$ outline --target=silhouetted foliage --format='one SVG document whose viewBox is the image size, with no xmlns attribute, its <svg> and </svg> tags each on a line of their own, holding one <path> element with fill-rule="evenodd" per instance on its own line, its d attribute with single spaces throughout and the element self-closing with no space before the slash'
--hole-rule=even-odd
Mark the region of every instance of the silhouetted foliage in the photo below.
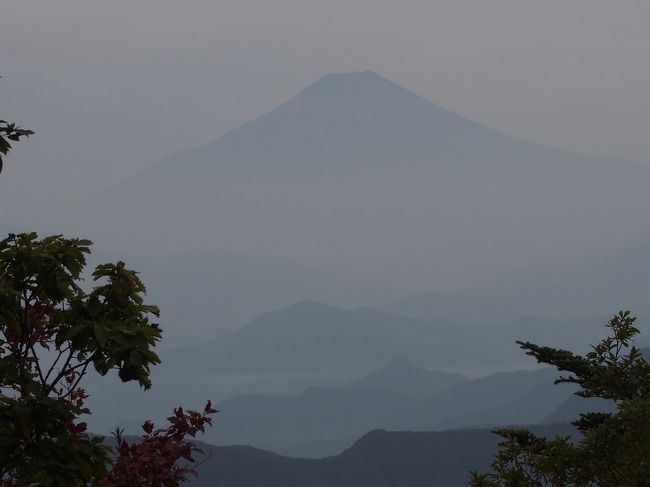
<svg viewBox="0 0 650 487">
<path fill-rule="evenodd" d="M 595 397 L 613 400 L 616 404 L 616 412 L 612 414 L 596 413 L 583 414 L 573 424 L 585 435 L 576 442 L 567 437 L 557 437 L 551 440 L 538 437 L 526 430 L 505 429 L 496 432 L 504 438 L 492 464 L 492 472 L 485 474 L 472 473 L 471 487 L 549 486 L 604 486 L 647 485 L 650 477 L 650 366 L 640 350 L 631 344 L 639 331 L 635 326 L 635 318 L 627 311 L 620 312 L 609 321 L 611 335 L 596 345 L 584 357 L 568 351 L 539 346 L 528 342 L 518 342 L 528 355 L 535 357 L 538 362 L 551 365 L 569 374 L 559 378 L 555 383 L 573 383 L 581 387 L 577 394 L 584 397 Z"/>
<path fill-rule="evenodd" d="M 108 457 L 100 438 L 91 438 L 85 434 L 86 424 L 77 418 L 89 412 L 84 406 L 85 392 L 79 385 L 90 366 L 103 375 L 114 369 L 124 381 L 136 380 L 145 388 L 150 387 L 149 368 L 160 361 L 152 350 L 161 332 L 149 322 L 149 315 L 159 313 L 156 307 L 143 304 L 144 287 L 135 273 L 121 263 L 100 265 L 92 275 L 101 283 L 88 293 L 78 285 L 89 249 L 90 241 L 52 236 L 39 240 L 34 232 L 7 237 L 0 242 L 0 452 L 0 475 L 29 483 L 83 485 L 104 476 Z"/>
<path fill-rule="evenodd" d="M 12 142 L 17 142 L 23 137 L 27 137 L 35 133 L 31 130 L 22 128 L 22 127 L 4 120 L 0 120 L 0 173 L 2 172 L 3 166 L 3 157 L 7 155 L 12 148 Z"/>
<path fill-rule="evenodd" d="M 153 349 L 161 337 L 160 327 L 149 319 L 160 314 L 158 308 L 144 303 L 145 288 L 135 271 L 128 269 L 123 262 L 100 264 L 91 275 L 97 285 L 87 292 L 80 285 L 91 241 L 65 238 L 59 235 L 39 239 L 36 233 L 10 234 L 0 242 L 0 487 L 19 486 L 177 486 L 195 472 L 193 454 L 200 451 L 186 437 L 193 437 L 211 423 L 210 415 L 216 412 L 209 401 L 202 412 L 175 409 L 168 427 L 154 431 L 150 420 L 143 423 L 145 434 L 139 441 L 127 442 L 117 430 L 117 453 L 113 452 L 102 437 L 89 435 L 81 416 L 91 413 L 85 406 L 87 395 L 80 383 L 91 366 L 102 377 L 114 369 L 123 382 L 136 381 L 145 389 L 151 388 L 150 367 L 161 362 Z M 0 173 L 3 159 L 12 149 L 12 143 L 35 132 L 0 119 Z"/>
<path fill-rule="evenodd" d="M 209 403 L 202 412 L 175 410 L 168 427 L 154 432 L 152 423 L 147 421 L 144 426 L 145 434 L 141 441 L 129 444 L 118 434 L 117 456 L 114 460 L 103 438 L 89 436 L 81 416 L 90 412 L 85 406 L 86 392 L 80 385 L 90 366 L 102 376 L 114 370 L 124 382 L 137 381 L 145 390 L 150 387 L 150 367 L 161 362 L 153 349 L 161 337 L 161 329 L 149 319 L 159 314 L 157 307 L 144 303 L 145 288 L 138 275 L 122 262 L 102 264 L 91 274 L 96 284 L 90 291 L 83 290 L 79 284 L 91 243 L 85 240 L 52 236 L 40 239 L 33 232 L 18 235 L 12 234 L 0 242 L 0 485 L 13 486 L 32 485 L 79 486 L 100 483 L 107 486 L 128 485 L 176 486 L 194 471 L 191 467 L 178 464 L 179 460 L 193 462 L 194 447 L 185 437 L 193 437 L 211 423 L 209 415 L 216 412 Z"/>
</svg>

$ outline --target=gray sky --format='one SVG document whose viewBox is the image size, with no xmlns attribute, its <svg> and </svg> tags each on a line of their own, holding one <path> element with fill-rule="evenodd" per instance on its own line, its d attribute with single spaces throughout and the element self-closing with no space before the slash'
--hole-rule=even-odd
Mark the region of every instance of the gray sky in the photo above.
<svg viewBox="0 0 650 487">
<path fill-rule="evenodd" d="M 16 221 L 33 209 L 83 198 L 173 151 L 200 145 L 282 102 L 325 73 L 370 69 L 448 108 L 500 130 L 549 145 L 602 156 L 613 155 L 650 162 L 650 3 L 646 0 L 492 0 L 488 1 L 390 0 L 251 0 L 189 1 L 153 0 L 125 1 L 63 0 L 56 2 L 39 1 L 3 2 L 0 18 L 0 107 L 2 118 L 18 121 L 39 132 L 30 142 L 20 144 L 0 180 L 0 221 Z"/>
</svg>

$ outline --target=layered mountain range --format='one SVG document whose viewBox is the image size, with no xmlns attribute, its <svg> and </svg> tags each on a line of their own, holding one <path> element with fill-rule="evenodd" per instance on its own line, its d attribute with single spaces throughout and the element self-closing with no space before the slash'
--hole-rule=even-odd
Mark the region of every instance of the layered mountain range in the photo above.
<svg viewBox="0 0 650 487">
<path fill-rule="evenodd" d="M 584 351 L 606 330 L 599 322 L 572 322 L 532 319 L 506 323 L 480 323 L 460 325 L 449 321 L 427 321 L 396 316 L 368 309 L 347 310 L 323 304 L 306 302 L 259 316 L 242 329 L 196 346 L 175 348 L 162 352 L 163 363 L 153 371 L 154 387 L 151 391 L 120 394 L 127 385 L 101 380 L 101 389 L 91 389 L 94 431 L 108 431 L 118 424 L 135 433 L 140 428 L 136 418 L 149 417 L 162 421 L 182 396 L 185 405 L 199 404 L 211 397 L 222 412 L 207 439 L 220 444 L 247 444 L 293 455 L 318 455 L 338 453 L 365 432 L 375 428 L 439 430 L 453 428 L 537 423 L 550 416 L 571 394 L 573 389 L 552 384 L 558 373 L 546 369 L 488 373 L 497 370 L 529 368 L 534 366 L 513 341 L 519 339 Z M 455 369 L 483 376 L 470 380 L 457 373 L 444 370 Z M 114 418 L 117 410 L 129 411 L 130 417 Z M 557 413 L 565 420 L 568 413 Z"/>
<path fill-rule="evenodd" d="M 378 430 L 369 432 L 340 454 L 323 459 L 303 459 L 291 458 L 245 446 L 220 446 L 200 445 L 212 456 L 199 467 L 199 478 L 191 482 L 192 486 L 265 487 L 431 487 L 454 487 L 466 485 L 472 470 L 487 471 L 500 438 L 488 429 L 467 429 L 438 432 L 401 432 Z M 576 431 L 569 424 L 556 424 L 545 426 L 536 426 L 531 429 L 540 436 L 552 437 L 556 435 L 577 437 Z"/>
</svg>

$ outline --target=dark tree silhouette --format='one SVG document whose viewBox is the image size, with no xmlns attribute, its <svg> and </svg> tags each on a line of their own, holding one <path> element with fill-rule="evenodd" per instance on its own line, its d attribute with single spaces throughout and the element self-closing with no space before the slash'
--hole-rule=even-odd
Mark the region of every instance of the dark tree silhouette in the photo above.
<svg viewBox="0 0 650 487">
<path fill-rule="evenodd" d="M 6 157 L 12 148 L 12 142 L 17 142 L 23 137 L 27 137 L 35 133 L 31 130 L 22 128 L 22 127 L 4 120 L 0 120 L 0 173 L 2 172 L 3 166 L 3 157 Z"/>
<path fill-rule="evenodd" d="M 570 485 L 575 487 L 648 485 L 650 474 L 650 365 L 641 350 L 632 345 L 633 339 L 639 332 L 629 311 L 620 312 L 609 321 L 611 335 L 596 345 L 584 357 L 568 351 L 540 346 L 527 342 L 519 342 L 522 348 L 539 362 L 555 366 L 558 370 L 570 373 L 559 378 L 555 383 L 573 383 L 579 386 L 578 396 L 611 399 L 617 406 L 614 414 L 596 413 L 583 414 L 574 423 L 583 436 L 575 441 L 560 437 L 550 440 L 538 437 L 526 430 L 509 429 L 497 431 L 504 439 L 492 465 L 492 472 L 485 474 L 472 473 L 471 487 L 562 487 Z"/>
</svg>

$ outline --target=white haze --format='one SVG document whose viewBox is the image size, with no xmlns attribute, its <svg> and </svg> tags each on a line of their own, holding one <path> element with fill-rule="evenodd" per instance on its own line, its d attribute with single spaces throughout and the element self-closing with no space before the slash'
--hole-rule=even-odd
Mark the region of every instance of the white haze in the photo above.
<svg viewBox="0 0 650 487">
<path fill-rule="evenodd" d="M 573 0 L 540 2 L 515 0 L 475 1 L 366 0 L 315 2 L 295 0 L 262 1 L 178 2 L 158 0 L 104 2 L 83 0 L 3 2 L 0 23 L 0 104 L 3 116 L 36 129 L 39 134 L 15 153 L 0 184 L 0 221 L 28 221 L 28 215 L 45 207 L 77 201 L 177 150 L 200 145 L 283 102 L 311 82 L 325 73 L 371 69 L 445 107 L 502 131 L 556 147 L 602 156 L 614 156 L 643 161 L 650 161 L 650 95 L 650 32 L 647 28 L 650 6 L 646 1 Z"/>
</svg>

